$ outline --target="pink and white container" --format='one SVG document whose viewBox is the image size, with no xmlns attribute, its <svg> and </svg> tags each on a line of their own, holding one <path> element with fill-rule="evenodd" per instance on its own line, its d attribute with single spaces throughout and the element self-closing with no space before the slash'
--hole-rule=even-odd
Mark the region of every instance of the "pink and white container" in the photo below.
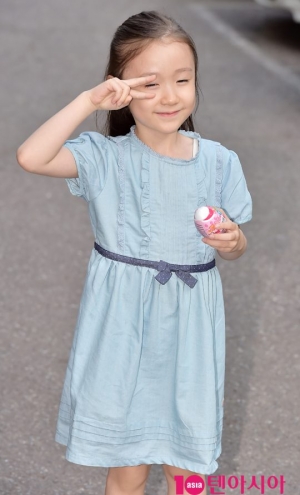
<svg viewBox="0 0 300 495">
<path fill-rule="evenodd" d="M 227 229 L 221 229 L 219 230 L 215 228 L 215 224 L 226 222 L 227 220 L 224 215 L 215 208 L 211 206 L 204 206 L 199 208 L 195 210 L 194 219 L 195 225 L 198 231 L 205 237 L 209 237 L 210 234 L 215 233 L 225 233 Z"/>
</svg>

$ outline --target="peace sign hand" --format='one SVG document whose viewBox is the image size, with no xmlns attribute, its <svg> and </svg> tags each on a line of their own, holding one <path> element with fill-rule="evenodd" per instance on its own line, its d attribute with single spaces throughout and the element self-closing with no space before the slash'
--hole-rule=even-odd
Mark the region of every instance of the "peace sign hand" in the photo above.
<svg viewBox="0 0 300 495">
<path fill-rule="evenodd" d="M 147 99 L 155 97 L 155 93 L 138 91 L 134 89 L 137 86 L 141 86 L 153 81 L 157 75 L 153 75 L 130 79 L 125 80 L 121 80 L 115 77 L 110 76 L 106 81 L 86 92 L 90 101 L 95 108 L 95 110 L 118 110 L 126 106 L 131 102 L 133 98 L 138 99 Z"/>
</svg>

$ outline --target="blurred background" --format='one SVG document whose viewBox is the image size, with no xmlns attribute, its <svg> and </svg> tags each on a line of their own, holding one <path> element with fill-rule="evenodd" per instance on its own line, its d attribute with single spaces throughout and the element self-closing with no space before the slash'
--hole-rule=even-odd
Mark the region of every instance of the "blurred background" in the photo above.
<svg viewBox="0 0 300 495">
<path fill-rule="evenodd" d="M 292 9 L 281 8 L 280 1 L 222 0 L 164 0 L 156 1 L 114 0 L 108 3 L 101 0 L 72 1 L 2 0 L 0 24 L 1 79 L 0 84 L 1 131 L 0 204 L 0 302 L 1 306 L 0 335 L 0 495 L 103 495 L 107 468 L 79 466 L 65 460 L 65 448 L 54 441 L 58 407 L 88 261 L 94 243 L 86 203 L 70 194 L 64 180 L 26 173 L 16 162 L 16 150 L 33 131 L 83 91 L 102 82 L 111 38 L 117 26 L 130 16 L 143 10 L 156 9 L 174 17 L 194 38 L 199 53 L 201 97 L 196 120 L 197 130 L 203 138 L 215 140 L 238 153 L 253 201 L 253 220 L 242 227 L 248 239 L 248 252 L 234 263 L 217 259 L 223 281 L 226 310 L 226 375 L 222 450 L 216 475 L 245 477 L 248 487 L 254 475 L 259 483 L 264 475 L 265 487 L 246 489 L 244 493 L 296 494 L 299 483 L 299 366 L 300 348 L 299 325 L 299 252 L 300 236 L 297 222 L 299 206 L 300 108 L 300 24 L 296 22 L 298 1 L 293 1 Z M 166 485 L 161 466 L 152 466 L 145 495 L 166 495 Z M 271 475 L 285 478 L 285 490 L 268 487 L 267 480 Z M 94 114 L 79 127 L 73 137 L 83 131 L 96 130 Z M 241 493 L 241 487 L 234 490 L 227 485 L 220 493 Z"/>
</svg>

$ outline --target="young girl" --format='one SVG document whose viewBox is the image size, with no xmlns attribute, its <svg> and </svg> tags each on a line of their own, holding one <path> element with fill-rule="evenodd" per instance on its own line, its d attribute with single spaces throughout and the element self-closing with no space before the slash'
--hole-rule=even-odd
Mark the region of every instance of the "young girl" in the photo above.
<svg viewBox="0 0 300 495">
<path fill-rule="evenodd" d="M 17 160 L 21 167 L 32 173 L 65 178 L 71 193 L 87 201 L 95 241 L 90 258 L 61 399 L 55 441 L 66 446 L 66 460 L 82 465 L 109 467 L 105 495 L 143 495 L 151 464 L 163 464 L 170 495 L 176 493 L 175 477 L 197 474 L 203 478 L 217 470 L 222 436 L 225 364 L 225 322 L 221 279 L 214 260 L 216 251 L 225 260 L 233 260 L 245 253 L 247 241 L 239 225 L 252 219 L 252 203 L 238 155 L 217 142 L 202 138 L 194 129 L 192 115 L 198 103 L 197 55 L 193 40 L 173 19 L 150 10 L 130 17 L 117 29 L 111 44 L 110 57 L 104 82 L 82 93 L 34 132 L 18 149 Z M 194 211 L 203 204 L 221 207 L 228 220 L 222 225 L 228 232 L 203 238 L 194 225 Z M 96 110 L 108 110 L 105 136 L 96 132 L 83 132 L 77 139 L 67 140 L 81 122 Z"/>
</svg>

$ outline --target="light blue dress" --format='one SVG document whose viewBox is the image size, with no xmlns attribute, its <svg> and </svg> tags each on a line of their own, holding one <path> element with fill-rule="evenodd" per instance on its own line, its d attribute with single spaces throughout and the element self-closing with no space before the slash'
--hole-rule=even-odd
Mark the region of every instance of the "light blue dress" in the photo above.
<svg viewBox="0 0 300 495">
<path fill-rule="evenodd" d="M 66 459 L 76 464 L 107 467 L 147 464 L 167 464 L 202 474 L 213 474 L 218 468 L 217 459 L 221 452 L 225 365 L 225 323 L 222 284 L 217 266 L 206 272 L 191 274 L 199 280 L 192 289 L 174 274 L 164 286 L 156 280 L 157 269 L 128 264 L 103 257 L 92 247 L 60 404 L 55 441 L 66 446 Z M 199 148 L 195 157 L 189 160 L 177 159 L 158 154 L 137 138 L 134 125 L 126 136 L 106 137 L 96 132 L 83 132 L 78 138 L 66 141 L 65 145 L 74 155 L 79 177 L 66 180 L 71 193 L 87 201 L 95 241 L 107 250 L 127 256 L 177 264 L 194 264 L 207 263 L 215 257 L 215 250 L 201 241 L 202 236 L 194 226 L 194 213 L 197 207 L 204 205 L 220 206 L 234 222 L 241 224 L 252 219 L 252 203 L 238 155 L 216 142 L 202 138 L 196 132 L 178 131 L 199 141 Z"/>
</svg>

